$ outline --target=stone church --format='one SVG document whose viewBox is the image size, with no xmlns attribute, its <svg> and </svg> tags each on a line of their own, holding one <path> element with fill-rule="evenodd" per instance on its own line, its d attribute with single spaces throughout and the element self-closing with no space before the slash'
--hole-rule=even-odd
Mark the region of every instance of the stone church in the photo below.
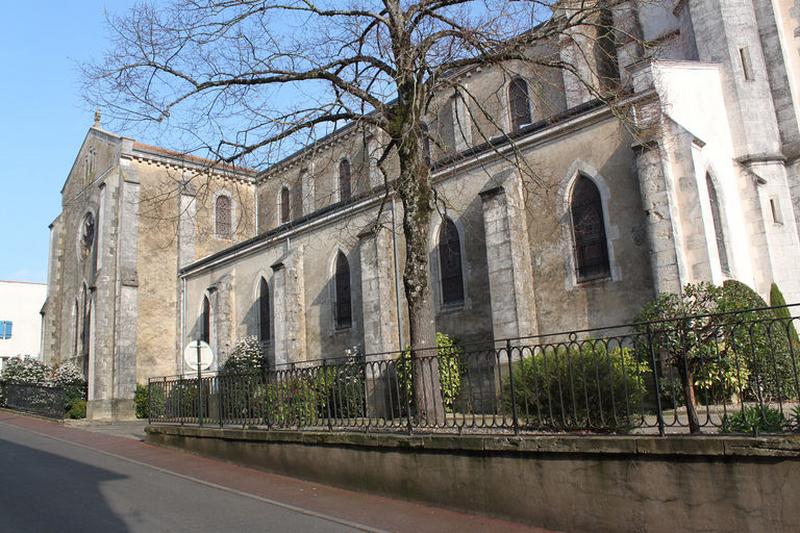
<svg viewBox="0 0 800 533">
<path fill-rule="evenodd" d="M 626 93 L 620 106 L 603 105 L 569 71 L 533 71 L 526 65 L 506 64 L 503 69 L 469 69 L 454 74 L 486 112 L 478 113 L 457 94 L 442 94 L 429 121 L 430 155 L 439 208 L 428 233 L 436 328 L 469 343 L 625 323 L 659 292 L 678 292 L 685 283 L 737 278 L 765 296 L 775 281 L 790 302 L 800 302 L 800 138 L 800 2 L 793 0 L 665 0 L 656 4 L 631 2 L 613 13 L 614 25 L 642 38 L 614 40 L 614 78 Z M 44 309 L 43 352 L 47 361 L 75 360 L 89 379 L 89 415 L 94 418 L 130 417 L 134 387 L 151 377 L 185 373 L 181 347 L 194 338 L 210 343 L 218 366 L 240 338 L 258 335 L 271 366 L 337 357 L 354 348 L 367 355 L 396 351 L 408 341 L 402 291 L 403 239 L 399 201 L 386 194 L 376 156 L 382 145 L 381 135 L 353 124 L 259 173 L 236 167 L 224 167 L 107 132 L 97 123 L 90 129 L 62 190 L 62 211 L 51 226 L 49 293 Z M 537 51 L 576 62 L 575 41 L 563 38 Z M 580 64 L 589 74 L 603 69 Z"/>
</svg>

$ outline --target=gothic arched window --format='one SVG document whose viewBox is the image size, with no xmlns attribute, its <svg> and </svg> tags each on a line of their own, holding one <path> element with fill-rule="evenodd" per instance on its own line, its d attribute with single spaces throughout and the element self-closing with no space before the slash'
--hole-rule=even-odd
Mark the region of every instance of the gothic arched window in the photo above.
<svg viewBox="0 0 800 533">
<path fill-rule="evenodd" d="M 281 190 L 280 195 L 280 220 L 281 224 L 289 222 L 290 218 L 290 192 L 288 187 L 284 186 Z"/>
<path fill-rule="evenodd" d="M 445 219 L 440 228 L 438 242 L 438 250 L 440 267 L 442 303 L 448 305 L 463 303 L 464 299 L 464 290 L 460 238 L 456 227 L 452 220 Z"/>
<path fill-rule="evenodd" d="M 714 229 L 716 243 L 718 251 L 720 267 L 724 274 L 730 274 L 730 267 L 724 231 L 718 196 L 711 176 L 707 172 L 706 177 L 706 182 Z"/>
<path fill-rule="evenodd" d="M 231 204 L 231 197 L 224 195 L 219 195 L 216 200 L 215 210 L 216 230 L 217 237 L 224 238 L 230 238 L 232 225 Z"/>
<path fill-rule="evenodd" d="M 509 101 L 511 124 L 512 131 L 517 131 L 524 125 L 531 123 L 531 118 L 530 101 L 527 82 L 523 79 L 518 77 L 511 80 L 509 87 Z"/>
<path fill-rule="evenodd" d="M 207 296 L 204 296 L 203 302 L 200 326 L 200 340 L 209 343 L 210 339 L 211 312 L 211 308 L 209 300 Z"/>
<path fill-rule="evenodd" d="M 351 169 L 350 162 L 346 159 L 341 159 L 339 166 L 339 192 L 341 201 L 345 201 L 351 199 Z"/>
<path fill-rule="evenodd" d="M 336 256 L 334 281 L 335 287 L 335 304 L 334 309 L 336 328 L 347 328 L 351 326 L 352 320 L 351 289 L 350 271 L 349 264 L 345 255 L 340 250 Z"/>
<path fill-rule="evenodd" d="M 582 175 L 577 178 L 573 187 L 570 204 L 570 209 L 574 241 L 574 252 L 577 281 L 583 281 L 606 277 L 610 275 L 610 266 L 602 203 L 600 193 L 594 182 L 590 179 Z"/>
<path fill-rule="evenodd" d="M 263 278 L 261 278 L 259 286 L 259 337 L 261 341 L 269 341 L 271 338 L 271 310 L 269 288 L 267 281 Z"/>
</svg>

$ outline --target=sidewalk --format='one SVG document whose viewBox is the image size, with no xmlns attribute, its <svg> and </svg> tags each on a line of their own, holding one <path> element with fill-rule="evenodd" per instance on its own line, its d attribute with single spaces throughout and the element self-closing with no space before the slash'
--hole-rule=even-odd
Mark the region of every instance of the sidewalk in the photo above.
<svg viewBox="0 0 800 533">
<path fill-rule="evenodd" d="M 509 521 L 462 513 L 416 503 L 346 490 L 251 469 L 166 448 L 150 445 L 135 439 L 140 423 L 109 424 L 85 423 L 79 428 L 77 424 L 65 425 L 3 411 L 0 415 L 0 423 L 22 428 L 60 441 L 89 449 L 172 474 L 223 490 L 365 525 L 376 530 L 419 533 L 430 532 L 504 531 L 543 531 Z"/>
<path fill-rule="evenodd" d="M 127 438 L 140 441 L 145 440 L 145 427 L 148 425 L 146 420 L 114 422 L 91 421 L 84 419 L 74 420 L 64 419 L 64 426 L 108 435 Z"/>
</svg>

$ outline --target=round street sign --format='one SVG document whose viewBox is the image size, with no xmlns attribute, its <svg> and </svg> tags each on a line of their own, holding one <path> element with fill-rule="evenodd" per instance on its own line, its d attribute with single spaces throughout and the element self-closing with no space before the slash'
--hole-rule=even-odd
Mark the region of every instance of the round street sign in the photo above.
<svg viewBox="0 0 800 533">
<path fill-rule="evenodd" d="M 209 345 L 203 341 L 191 341 L 186 347 L 184 351 L 184 362 L 193 370 L 198 370 L 198 344 L 199 342 L 200 356 L 199 358 L 200 362 L 200 370 L 207 370 L 211 365 L 214 359 L 213 353 Z"/>
</svg>

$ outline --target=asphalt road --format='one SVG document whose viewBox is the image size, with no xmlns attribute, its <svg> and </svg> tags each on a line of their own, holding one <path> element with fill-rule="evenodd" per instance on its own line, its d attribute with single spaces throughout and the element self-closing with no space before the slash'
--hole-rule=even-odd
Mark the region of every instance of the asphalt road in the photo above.
<svg viewBox="0 0 800 533">
<path fill-rule="evenodd" d="M 31 532 L 139 532 L 154 533 L 158 532 L 283 531 L 323 532 L 360 530 L 358 524 L 347 523 L 268 503 L 248 495 L 213 487 L 62 440 L 58 440 L 0 422 L 0 531 L 20 533 Z"/>
</svg>

